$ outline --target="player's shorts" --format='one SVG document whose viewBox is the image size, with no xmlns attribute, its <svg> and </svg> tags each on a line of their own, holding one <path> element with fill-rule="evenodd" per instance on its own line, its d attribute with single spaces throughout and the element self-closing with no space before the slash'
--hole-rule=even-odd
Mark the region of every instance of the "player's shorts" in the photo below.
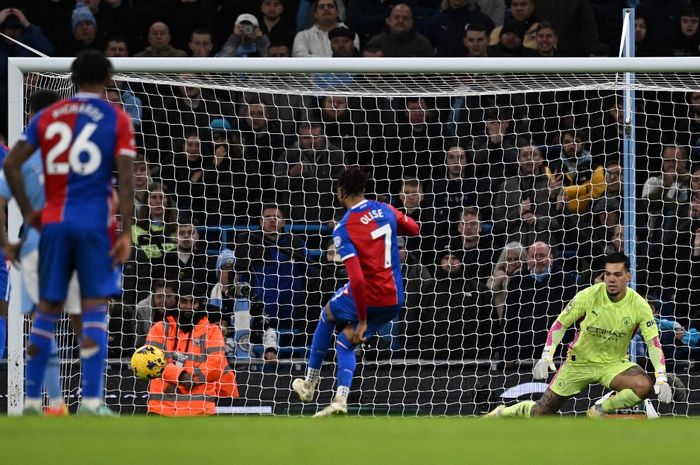
<svg viewBox="0 0 700 465">
<path fill-rule="evenodd" d="M 0 264 L 0 300 L 2 301 L 9 302 L 10 292 L 9 266 L 9 262 L 3 260 Z"/>
<path fill-rule="evenodd" d="M 74 272 L 77 272 L 81 298 L 106 298 L 120 294 L 120 276 L 119 269 L 113 266 L 113 258 L 109 255 L 112 244 L 106 229 L 85 228 L 69 223 L 51 223 L 43 226 L 39 246 L 39 295 L 41 299 L 51 302 L 58 302 L 66 300 L 69 282 Z"/>
<path fill-rule="evenodd" d="M 21 271 L 23 284 L 31 305 L 23 305 L 23 310 L 27 312 L 31 311 L 34 305 L 38 304 L 39 298 L 39 284 L 38 273 L 39 251 L 35 250 L 26 254 L 21 261 Z M 64 310 L 68 315 L 79 315 L 81 310 L 80 301 L 80 291 L 78 283 L 77 274 L 73 272 L 69 285 L 68 294 L 65 301 Z"/>
<path fill-rule="evenodd" d="M 353 324 L 358 322 L 357 309 L 353 298 L 349 292 L 349 287 L 346 283 L 346 285 L 337 290 L 328 303 L 332 315 L 337 322 L 345 322 Z M 374 335 L 384 326 L 397 317 L 400 313 L 401 305 L 379 307 L 367 306 L 367 329 L 364 337 L 368 338 Z"/>
<path fill-rule="evenodd" d="M 615 376 L 630 368 L 638 365 L 627 360 L 607 363 L 597 363 L 578 361 L 574 361 L 570 356 L 559 369 L 549 385 L 549 387 L 554 393 L 564 397 L 569 397 L 578 394 L 590 384 L 596 383 L 602 385 L 607 388 L 610 388 L 610 384 Z"/>
</svg>

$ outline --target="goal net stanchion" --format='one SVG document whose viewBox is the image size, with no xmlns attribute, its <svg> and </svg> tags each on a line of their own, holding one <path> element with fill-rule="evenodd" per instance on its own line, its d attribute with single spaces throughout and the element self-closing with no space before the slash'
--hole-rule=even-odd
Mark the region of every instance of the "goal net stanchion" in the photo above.
<svg viewBox="0 0 700 465">
<path fill-rule="evenodd" d="M 689 97 L 700 85 L 693 75 L 700 67 L 697 59 L 434 59 L 430 60 L 280 59 L 177 59 L 114 59 L 120 91 L 110 96 L 135 117 L 138 143 L 152 179 L 166 187 L 137 187 L 138 209 L 148 211 L 149 191 L 166 198 L 165 233 L 140 243 L 139 257 L 125 267 L 123 300 L 112 308 L 110 357 L 107 384 L 107 404 L 124 413 L 144 410 L 147 385 L 135 381 L 125 362 L 145 335 L 137 307 L 160 277 L 174 279 L 159 267 L 160 254 L 177 249 L 178 222 L 196 220 L 203 255 L 189 271 L 174 274 L 175 282 L 206 281 L 210 316 L 217 318 L 212 291 L 222 272 L 215 256 L 223 249 L 232 249 L 239 274 L 248 276 L 252 288 L 248 297 L 245 285 L 232 299 L 251 300 L 253 305 L 225 314 L 230 323 L 230 357 L 241 385 L 241 398 L 222 404 L 222 411 L 307 412 L 290 394 L 291 378 L 304 372 L 303 360 L 321 307 L 344 276 L 329 250 L 331 225 L 343 214 L 333 202 L 333 180 L 345 165 L 359 163 L 371 169 L 374 194 L 412 212 L 422 224 L 422 238 L 401 241 L 407 304 L 400 318 L 357 354 L 360 362 L 350 401 L 362 414 L 476 414 L 500 402 L 536 394 L 544 388 L 530 377 L 532 359 L 538 357 L 549 325 L 576 290 L 595 281 L 604 253 L 619 249 L 625 238 L 621 222 L 624 204 L 618 176 L 623 165 L 623 71 L 635 71 L 636 108 L 637 284 L 657 303 L 662 317 L 689 327 L 691 292 L 697 289 L 689 245 L 673 241 L 667 231 L 680 231 L 692 218 L 690 174 L 680 173 L 672 199 L 660 178 L 665 146 L 675 146 L 694 161 Z M 68 74 L 71 59 L 10 59 L 10 143 L 15 142 L 26 122 L 26 98 L 37 89 L 52 89 L 67 97 L 71 92 Z M 19 310 L 19 285 L 13 270 L 8 361 L 8 411 L 16 415 L 22 409 L 25 325 Z M 678 415 L 698 413 L 700 398 L 687 369 L 694 352 L 680 342 L 667 353 L 691 397 L 661 411 Z M 286 229 L 295 239 L 281 245 L 260 233 L 261 205 L 276 202 L 288 216 Z M 72 407 L 78 401 L 79 367 L 68 348 L 64 352 L 64 389 Z M 564 413 L 582 412 L 602 391 L 593 388 L 565 406 Z M 278 312 L 267 326 L 248 328 L 245 310 Z M 327 403 L 333 391 L 333 365 L 327 363 L 318 401 Z M 263 351 L 269 344 L 278 345 L 278 365 L 262 364 Z M 10 213 L 10 234 L 16 234 L 22 219 L 13 204 Z M 300 153 L 324 157 L 294 171 Z M 244 343 L 248 329 L 259 334 L 251 351 Z M 62 346 L 74 344 L 67 326 L 61 326 Z M 225 163 L 217 163 L 217 149 L 228 153 Z M 267 221 L 278 215 L 267 211 Z"/>
</svg>

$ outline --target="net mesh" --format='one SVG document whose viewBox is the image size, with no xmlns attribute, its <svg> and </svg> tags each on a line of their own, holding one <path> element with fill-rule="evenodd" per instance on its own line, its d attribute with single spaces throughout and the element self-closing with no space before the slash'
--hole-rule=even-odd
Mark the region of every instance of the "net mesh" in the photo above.
<svg viewBox="0 0 700 465">
<path fill-rule="evenodd" d="M 129 73 L 118 75 L 108 97 L 132 115 L 139 151 L 135 167 L 136 215 L 133 255 L 124 268 L 122 298 L 111 305 L 107 402 L 123 413 L 144 410 L 148 385 L 134 379 L 126 362 L 164 311 L 178 307 L 177 295 L 191 282 L 201 309 L 221 325 L 227 344 L 226 356 L 237 375 L 241 397 L 219 400 L 220 412 L 249 411 L 283 413 L 305 411 L 290 393 L 291 378 L 300 374 L 321 308 L 347 277 L 330 240 L 331 229 L 344 213 L 333 196 L 334 181 L 346 165 L 359 164 L 371 169 L 375 197 L 393 204 L 420 222 L 421 236 L 400 241 L 406 300 L 401 316 L 362 348 L 350 401 L 362 414 L 476 414 L 503 402 L 538 394 L 546 385 L 531 382 L 531 360 L 539 356 L 550 325 L 575 292 L 600 279 L 605 254 L 623 249 L 622 138 L 626 130 L 621 99 L 624 83 L 621 74 L 305 74 L 207 74 Z M 636 74 L 635 137 L 637 289 L 658 311 L 666 360 L 675 375 L 676 403 L 661 413 L 683 415 L 699 412 L 692 374 L 697 317 L 691 303 L 697 302 L 700 211 L 700 83 L 694 74 Z M 62 322 L 60 343 L 64 348 L 64 387 L 74 408 L 79 376 L 76 351 L 67 322 Z M 53 89 L 65 97 L 73 92 L 66 74 L 27 74 L 26 97 L 38 89 Z M 582 413 L 603 391 L 593 386 L 566 404 L 563 413 Z M 333 392 L 333 363 L 325 363 L 318 403 L 328 402 Z M 630 354 L 641 366 L 647 366 L 642 343 L 634 342 Z"/>
</svg>

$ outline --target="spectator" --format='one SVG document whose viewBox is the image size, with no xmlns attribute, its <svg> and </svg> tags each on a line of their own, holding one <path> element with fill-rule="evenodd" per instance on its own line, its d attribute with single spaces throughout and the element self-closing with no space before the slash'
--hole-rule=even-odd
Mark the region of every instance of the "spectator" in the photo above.
<svg viewBox="0 0 700 465">
<path fill-rule="evenodd" d="M 476 0 L 476 2 L 480 8 L 482 13 L 486 14 L 493 22 L 495 26 L 501 26 L 503 25 L 506 13 L 506 2 L 503 0 Z"/>
<path fill-rule="evenodd" d="M 453 237 L 448 248 L 454 256 L 459 257 L 465 268 L 465 275 L 474 281 L 477 289 L 484 290 L 488 278 L 491 274 L 493 264 L 499 244 L 490 233 L 484 230 L 484 225 L 476 207 L 465 207 L 457 226 L 458 235 Z M 438 247 L 438 251 L 445 248 Z"/>
<path fill-rule="evenodd" d="M 605 191 L 605 174 L 602 166 L 596 166 L 588 147 L 588 143 L 583 141 L 582 131 L 568 130 L 563 133 L 561 140 L 562 148 L 560 162 L 562 167 L 564 191 L 568 204 L 569 210 L 574 213 L 584 213 L 590 211 L 592 201 L 601 196 Z"/>
<path fill-rule="evenodd" d="M 507 177 L 500 192 L 496 195 L 493 214 L 494 222 L 493 233 L 497 235 L 514 230 L 522 217 L 524 194 L 529 201 L 526 209 L 529 213 L 528 222 L 533 218 L 546 219 L 548 215 L 549 180 L 544 168 L 544 158 L 539 148 L 528 144 L 518 150 L 518 171 L 517 176 Z M 526 247 L 532 243 L 522 244 Z"/>
<path fill-rule="evenodd" d="M 332 55 L 334 57 L 354 57 L 359 56 L 359 51 L 356 46 L 357 38 L 356 34 L 346 27 L 336 27 L 328 32 L 328 37 L 331 43 Z"/>
<path fill-rule="evenodd" d="M 148 334 L 146 343 L 163 349 L 166 354 L 167 363 L 162 377 L 151 380 L 149 386 L 148 413 L 170 416 L 212 415 L 216 413 L 216 405 L 213 397 L 238 397 L 235 376 L 228 366 L 224 351 L 225 342 L 219 325 L 211 323 L 197 298 L 199 293 L 190 285 L 182 285 L 179 290 L 178 309 L 166 311 L 164 320 L 153 325 Z"/>
<path fill-rule="evenodd" d="M 484 57 L 488 56 L 487 49 L 488 51 L 488 36 L 486 28 L 483 24 L 477 23 L 473 24 L 470 24 L 465 27 L 465 35 L 463 42 L 465 49 L 463 52 L 465 57 Z"/>
<path fill-rule="evenodd" d="M 149 27 L 148 34 L 148 42 L 149 46 L 134 56 L 139 57 L 183 57 L 187 56 L 186 52 L 182 50 L 174 48 L 171 44 L 171 36 L 169 28 L 164 22 L 155 22 Z"/>
<path fill-rule="evenodd" d="M 274 172 L 275 176 L 275 189 L 278 194 L 278 202 L 283 205 L 289 205 L 291 209 L 290 217 L 295 221 L 320 222 L 325 223 L 333 219 L 335 211 L 333 205 L 335 199 L 333 184 L 345 167 L 346 161 L 344 153 L 338 148 L 329 143 L 323 132 L 323 127 L 317 124 L 300 124 L 298 131 L 298 141 L 276 160 Z"/>
<path fill-rule="evenodd" d="M 133 170 L 134 202 L 134 214 L 137 218 L 144 213 L 143 210 L 148 208 L 148 187 L 151 183 L 150 174 L 148 168 L 148 166 L 142 153 L 137 153 L 137 154 L 133 161 Z"/>
<path fill-rule="evenodd" d="M 374 0 L 353 0 L 349 2 L 347 10 L 347 23 L 359 36 L 362 44 L 366 44 L 373 36 L 381 32 L 385 25 L 385 20 L 388 15 L 390 6 L 390 2 L 378 2 Z"/>
<path fill-rule="evenodd" d="M 269 38 L 260 30 L 258 19 L 252 14 L 245 13 L 238 16 L 235 23 L 233 32 L 229 37 L 222 49 L 216 56 L 219 57 L 263 57 L 267 56 L 268 49 L 270 42 Z"/>
<path fill-rule="evenodd" d="M 524 33 L 522 42 L 523 46 L 533 49 L 537 49 L 536 36 L 536 32 L 538 28 L 540 19 L 535 10 L 534 0 L 511 0 L 511 17 L 509 21 L 514 20 L 520 23 L 525 32 Z M 501 33 L 502 27 L 495 27 L 491 33 L 490 38 L 490 45 L 497 45 L 501 40 Z"/>
<path fill-rule="evenodd" d="M 127 304 L 132 304 L 143 298 L 143 294 L 151 290 L 153 265 L 161 261 L 165 253 L 175 249 L 177 245 L 176 230 L 176 211 L 172 207 L 168 188 L 154 181 L 148 188 L 148 207 L 140 210 L 132 229 L 132 241 L 134 245 L 131 259 L 124 264 L 124 279 L 123 288 L 131 292 L 125 291 L 123 300 Z"/>
<path fill-rule="evenodd" d="M 561 226 L 556 220 L 536 211 L 536 207 L 533 202 L 534 192 L 522 192 L 519 205 L 517 209 L 518 215 L 513 221 L 509 221 L 507 230 L 509 242 L 516 241 L 521 243 L 524 247 L 528 247 L 533 244 L 536 240 L 543 240 L 555 247 L 562 243 L 562 238 L 563 234 Z"/>
<path fill-rule="evenodd" d="M 100 42 L 104 42 L 110 36 L 117 34 L 123 34 L 127 32 L 128 26 L 131 22 L 132 17 L 131 2 L 120 0 L 80 0 L 82 4 L 87 7 L 95 18 Z"/>
<path fill-rule="evenodd" d="M 259 206 L 254 203 L 257 198 L 258 201 L 273 200 L 267 198 L 274 187 L 274 161 L 284 154 L 284 141 L 279 122 L 270 117 L 271 106 L 263 103 L 256 98 L 241 105 L 239 124 L 239 128 L 243 150 L 243 164 L 236 162 L 237 172 L 245 173 L 249 179 L 247 197 L 245 201 L 251 203 L 252 211 L 259 211 Z M 244 192 L 237 191 L 233 193 L 241 201 L 240 195 Z"/>
<path fill-rule="evenodd" d="M 649 217 L 647 224 L 651 235 L 658 238 L 658 229 L 663 228 L 663 218 L 668 215 L 675 216 L 680 213 L 680 207 L 689 202 L 691 193 L 688 155 L 685 147 L 671 146 L 665 146 L 662 153 L 663 161 L 662 173 L 648 178 L 642 189 L 642 196 L 643 202 L 641 211 L 648 212 Z"/>
<path fill-rule="evenodd" d="M 648 27 L 646 18 L 638 10 L 635 15 L 635 31 L 634 35 L 635 41 L 635 56 L 639 57 L 660 56 L 671 54 L 660 44 L 655 43 L 648 32 Z"/>
<path fill-rule="evenodd" d="M 295 33 L 295 27 L 287 21 L 284 15 L 286 7 L 284 3 L 280 0 L 262 0 L 260 3 L 260 15 L 261 19 L 259 27 L 263 34 L 269 38 L 271 43 L 281 44 L 285 44 L 288 48 L 292 46 Z M 268 56 L 270 56 L 268 48 Z"/>
<path fill-rule="evenodd" d="M 536 50 L 540 57 L 554 57 L 559 55 L 557 49 L 558 41 L 559 39 L 558 32 L 554 26 L 547 21 L 543 21 L 538 24 L 536 31 Z"/>
<path fill-rule="evenodd" d="M 188 45 L 191 52 L 191 57 L 209 57 L 212 55 L 213 47 L 213 36 L 210 30 L 202 28 L 198 28 L 192 31 Z"/>
<path fill-rule="evenodd" d="M 292 55 L 296 57 L 315 56 L 324 56 L 328 57 L 332 56 L 332 51 L 330 41 L 328 37 L 328 32 L 337 27 L 346 27 L 346 25 L 338 20 L 338 10 L 336 0 L 315 0 L 313 7 L 314 24 L 311 28 L 303 30 L 297 33 L 294 40 Z M 359 50 L 359 39 L 355 37 L 355 47 Z"/>
<path fill-rule="evenodd" d="M 486 14 L 482 13 L 479 5 L 474 0 L 443 0 L 442 5 L 442 11 L 430 18 L 427 34 L 428 38 L 435 47 L 437 56 L 461 56 L 463 52 L 460 41 L 464 36 L 467 26 L 473 24 L 483 24 L 489 32 L 494 28 L 494 23 Z"/>
<path fill-rule="evenodd" d="M 623 187 L 622 183 L 623 179 L 622 167 L 617 159 L 609 159 L 605 166 L 605 192 L 597 199 L 593 203 L 592 209 L 599 211 L 609 211 L 609 207 L 604 206 L 609 203 L 621 205 L 622 201 Z"/>
<path fill-rule="evenodd" d="M 218 279 L 216 275 L 216 257 L 211 256 L 199 248 L 199 232 L 190 215 L 183 214 L 179 219 L 177 226 L 177 245 L 175 249 L 164 253 L 161 260 L 162 265 L 159 265 L 153 274 L 162 277 L 168 282 L 189 283 L 199 288 L 208 295 Z"/>
<path fill-rule="evenodd" d="M 271 326 L 277 328 L 291 328 L 293 324 L 294 308 L 303 302 L 304 277 L 306 273 L 306 245 L 298 236 L 285 232 L 286 216 L 280 208 L 273 204 L 263 205 L 260 221 L 261 231 L 252 231 L 244 237 L 238 238 L 235 250 L 236 260 L 241 262 L 239 269 L 250 271 L 252 291 L 256 298 L 264 303 L 264 312 L 271 320 Z"/>
<path fill-rule="evenodd" d="M 671 41 L 670 46 L 671 52 L 673 56 L 696 56 L 700 55 L 700 14 L 693 6 L 688 6 L 681 11 L 679 25 L 674 36 Z"/>
<path fill-rule="evenodd" d="M 646 24 L 648 29 L 647 34 L 651 43 L 658 47 L 663 51 L 670 48 L 670 44 L 678 28 L 681 11 L 690 3 L 686 0 L 641 0 L 636 10 L 636 15 L 640 15 L 646 19 Z"/>
<path fill-rule="evenodd" d="M 335 292 L 341 286 L 348 282 L 348 277 L 347 272 L 338 254 L 333 241 L 329 239 L 318 264 L 309 268 L 309 275 L 307 283 L 307 299 L 306 303 L 311 311 L 318 312 L 320 317 L 320 309 L 328 302 Z"/>
<path fill-rule="evenodd" d="M 519 167 L 517 161 L 519 151 L 517 147 L 526 144 L 519 141 L 514 131 L 513 111 L 506 107 L 487 109 L 484 116 L 485 124 L 485 134 L 475 137 L 473 147 L 477 178 L 487 180 L 488 184 L 488 192 L 495 193 L 501 190 L 505 179 L 516 176 Z M 486 218 L 491 218 L 491 211 L 483 213 Z"/>
<path fill-rule="evenodd" d="M 384 56 L 382 49 L 378 45 L 374 44 L 375 45 L 368 45 L 361 50 L 361 56 L 367 58 L 380 58 Z"/>
<path fill-rule="evenodd" d="M 83 5 L 79 5 L 72 11 L 71 22 L 72 26 L 73 38 L 70 42 L 60 45 L 58 52 L 66 56 L 75 56 L 79 52 L 86 49 L 103 49 L 103 43 L 99 40 L 96 20 L 89 8 Z"/>
<path fill-rule="evenodd" d="M 565 2 L 546 0 L 534 0 L 535 9 L 540 19 L 548 21 L 556 25 L 560 34 L 559 41 L 559 51 L 562 56 L 590 56 L 591 47 L 599 42 L 598 37 L 598 30 L 589 0 L 572 0 Z"/>
<path fill-rule="evenodd" d="M 489 46 L 487 52 L 490 57 L 532 57 L 537 56 L 537 52 L 531 48 L 526 47 L 522 44 L 525 32 L 524 26 L 520 23 L 514 20 L 510 20 L 504 24 L 500 31 L 500 39 L 497 44 Z"/>
<path fill-rule="evenodd" d="M 174 284 L 160 280 L 156 280 L 153 284 L 152 289 L 150 294 L 136 304 L 135 319 L 135 349 L 144 345 L 148 333 L 153 324 L 163 320 L 166 311 L 175 309 L 177 305 L 176 288 Z"/>
<path fill-rule="evenodd" d="M 365 122 L 366 117 L 360 102 L 355 98 L 336 95 L 321 97 L 320 101 L 321 113 L 321 119 L 324 125 L 324 131 L 330 143 L 344 151 L 350 165 L 358 164 L 359 159 L 365 160 L 371 157 L 369 131 L 369 125 Z M 349 108 L 352 103 L 354 108 Z"/>
<path fill-rule="evenodd" d="M 125 39 L 121 36 L 114 35 L 116 36 L 109 36 L 106 41 L 105 52 L 106 57 L 129 57 L 129 50 L 128 45 Z"/>
<path fill-rule="evenodd" d="M 413 178 L 407 178 L 402 181 L 396 205 L 398 209 L 421 225 L 421 235 L 407 238 L 405 248 L 416 256 L 422 264 L 434 265 L 436 237 L 448 237 L 447 221 L 440 222 L 440 226 L 445 229 L 437 230 L 436 225 L 434 208 L 430 199 L 426 197 L 420 180 Z"/>
<path fill-rule="evenodd" d="M 436 221 L 447 221 L 451 222 L 458 221 L 464 207 L 475 206 L 480 209 L 490 206 L 491 197 L 487 183 L 482 179 L 477 179 L 475 175 L 476 168 L 473 162 L 469 160 L 467 150 L 457 145 L 448 144 L 448 148 L 445 152 L 445 167 L 444 172 L 438 172 L 432 182 L 432 193 L 434 206 L 436 210 Z M 468 153 L 473 156 L 472 152 Z"/>
<path fill-rule="evenodd" d="M 537 241 L 527 249 L 527 267 L 509 279 L 505 309 L 504 341 L 505 353 L 504 359 L 508 362 L 528 360 L 537 357 L 546 341 L 549 327 L 576 293 L 575 280 L 561 271 L 552 254 L 550 246 L 545 242 Z"/>
<path fill-rule="evenodd" d="M 310 28 L 314 24 L 315 0 L 298 0 L 298 8 L 293 9 L 296 13 L 296 30 L 299 31 Z M 347 0 L 335 0 L 335 5 L 336 7 L 338 20 L 344 22 L 346 19 L 346 6 Z"/>
<path fill-rule="evenodd" d="M 523 266 L 527 261 L 527 257 L 526 248 L 518 242 L 513 241 L 506 244 L 499 254 L 491 276 L 487 279 L 486 287 L 492 292 L 492 305 L 499 320 L 504 318 L 505 311 L 505 303 L 507 295 L 508 284 L 511 277 L 520 272 Z"/>
<path fill-rule="evenodd" d="M 369 41 L 368 45 L 378 45 L 382 50 L 384 57 L 429 57 L 434 56 L 433 47 L 429 40 L 423 35 L 416 31 L 413 26 L 413 13 L 410 7 L 404 3 L 400 3 L 395 5 L 391 8 L 390 13 L 386 20 L 386 26 L 383 32 L 375 36 Z"/>
<path fill-rule="evenodd" d="M 203 187 L 202 183 L 204 154 L 210 155 L 210 144 L 203 143 L 198 132 L 193 130 L 189 130 L 184 141 L 176 141 L 176 151 L 169 160 L 160 167 L 160 177 L 169 188 L 176 196 L 178 210 L 193 210 L 193 202 L 198 200 L 203 201 Z"/>
<path fill-rule="evenodd" d="M 52 55 L 54 51 L 54 47 L 39 27 L 29 22 L 23 12 L 17 8 L 5 8 L 0 11 L 0 32 L 11 38 L 16 40 L 47 55 Z M 35 54 L 26 48 L 19 45 L 8 39 L 3 37 L 0 41 L 0 82 L 6 83 L 7 79 L 7 61 L 8 57 L 26 57 L 35 56 Z"/>
<path fill-rule="evenodd" d="M 268 49 L 268 57 L 278 57 L 282 58 L 291 56 L 291 50 L 289 46 L 285 43 L 271 42 L 271 43 Z"/>
<path fill-rule="evenodd" d="M 131 118 L 132 123 L 135 129 L 139 129 L 141 125 L 143 112 L 143 107 L 141 99 L 131 90 L 130 83 L 127 81 L 120 81 L 112 80 L 112 84 L 108 89 L 108 91 L 114 91 L 120 105 L 123 109 Z"/>
</svg>

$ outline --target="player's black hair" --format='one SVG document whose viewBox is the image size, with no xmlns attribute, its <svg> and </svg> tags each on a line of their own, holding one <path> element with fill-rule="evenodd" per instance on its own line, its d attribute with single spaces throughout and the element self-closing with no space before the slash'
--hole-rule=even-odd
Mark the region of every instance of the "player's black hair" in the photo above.
<svg viewBox="0 0 700 465">
<path fill-rule="evenodd" d="M 368 180 L 368 173 L 358 166 L 349 166 L 340 177 L 336 185 L 338 188 L 342 188 L 346 195 L 363 195 L 366 189 Z"/>
<path fill-rule="evenodd" d="M 620 252 L 615 252 L 608 254 L 605 258 L 605 264 L 614 264 L 623 263 L 626 271 L 630 271 L 630 261 L 628 257 L 624 253 Z"/>
<path fill-rule="evenodd" d="M 71 78 L 76 87 L 80 87 L 85 85 L 100 84 L 105 83 L 113 73 L 113 68 L 111 63 L 102 50 L 88 49 L 79 53 L 71 66 Z"/>
<path fill-rule="evenodd" d="M 29 98 L 29 109 L 31 113 L 36 114 L 44 108 L 49 106 L 56 102 L 60 99 L 57 93 L 51 90 L 38 90 L 32 94 Z"/>
</svg>

